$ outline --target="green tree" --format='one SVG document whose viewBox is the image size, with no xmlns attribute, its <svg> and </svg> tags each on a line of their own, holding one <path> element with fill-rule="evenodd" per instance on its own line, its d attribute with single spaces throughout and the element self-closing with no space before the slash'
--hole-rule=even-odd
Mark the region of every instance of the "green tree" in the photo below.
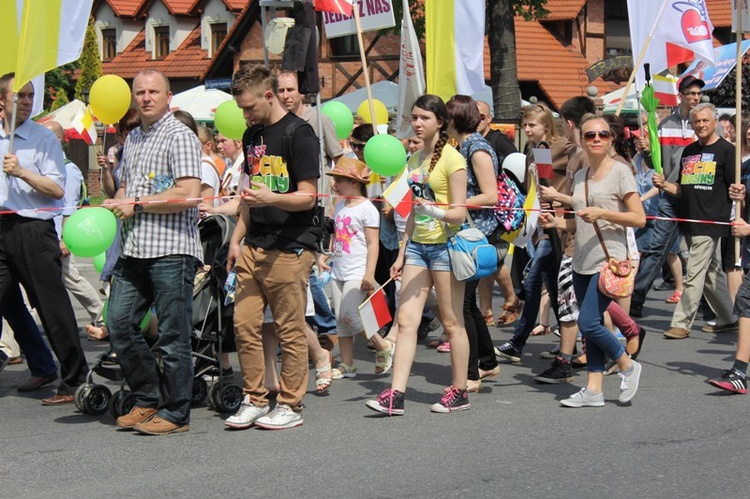
<svg viewBox="0 0 750 499">
<path fill-rule="evenodd" d="M 50 111 L 54 111 L 59 108 L 69 103 L 70 102 L 68 98 L 67 94 L 65 90 L 61 88 L 56 88 L 51 91 L 55 94 L 54 95 L 53 99 L 49 108 Z"/>
<path fill-rule="evenodd" d="M 81 55 L 78 62 L 81 70 L 78 80 L 75 86 L 75 98 L 83 100 L 84 92 L 88 92 L 91 86 L 102 74 L 101 61 L 93 19 L 91 18 L 87 28 Z"/>
<path fill-rule="evenodd" d="M 45 91 L 44 108 L 49 109 L 56 97 L 56 91 L 64 92 L 68 101 L 73 94 L 75 89 L 75 81 L 73 78 L 74 73 L 78 66 L 76 61 L 54 69 L 46 73 L 45 78 Z"/>
</svg>

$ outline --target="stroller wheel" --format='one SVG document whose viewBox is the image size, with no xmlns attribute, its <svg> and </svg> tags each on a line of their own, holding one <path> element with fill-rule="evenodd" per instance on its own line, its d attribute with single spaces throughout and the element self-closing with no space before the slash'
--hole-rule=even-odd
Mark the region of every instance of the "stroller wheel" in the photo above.
<svg viewBox="0 0 750 499">
<path fill-rule="evenodd" d="M 200 376 L 193 379 L 193 384 L 191 402 L 191 406 L 199 406 L 203 404 L 208 396 L 208 387 L 206 381 Z"/>
<path fill-rule="evenodd" d="M 218 399 L 218 409 L 223 413 L 234 413 L 239 409 L 243 396 L 242 389 L 239 385 L 233 384 L 227 384 L 220 391 Z"/>
<path fill-rule="evenodd" d="M 136 397 L 134 393 L 125 390 L 125 394 L 118 405 L 118 409 L 119 415 L 124 415 L 129 413 L 135 406 L 136 401 Z"/>
<path fill-rule="evenodd" d="M 83 400 L 85 411 L 90 414 L 97 415 L 103 414 L 107 411 L 111 395 L 111 391 L 105 385 L 92 385 Z"/>
<path fill-rule="evenodd" d="M 120 406 L 122 403 L 122 401 L 131 393 L 127 390 L 122 389 L 115 392 L 112 396 L 109 401 L 108 407 L 110 415 L 115 419 L 125 414 L 125 413 L 120 411 Z"/>
<path fill-rule="evenodd" d="M 88 390 L 91 386 L 84 383 L 84 384 L 79 385 L 76 389 L 74 393 L 74 402 L 77 409 L 82 412 L 86 412 L 84 405 L 84 398 L 86 397 Z"/>
<path fill-rule="evenodd" d="M 215 383 L 210 387 L 208 394 L 208 403 L 210 408 L 214 410 L 219 410 L 219 402 L 220 390 L 221 386 L 219 383 Z"/>
</svg>

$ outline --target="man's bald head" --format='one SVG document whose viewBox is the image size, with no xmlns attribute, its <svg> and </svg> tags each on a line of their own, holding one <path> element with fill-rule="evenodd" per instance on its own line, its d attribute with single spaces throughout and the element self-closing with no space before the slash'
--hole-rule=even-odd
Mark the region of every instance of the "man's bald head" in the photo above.
<svg viewBox="0 0 750 499">
<path fill-rule="evenodd" d="M 44 122 L 43 126 L 50 130 L 57 136 L 58 140 L 62 143 L 64 140 L 64 134 L 65 136 L 64 130 L 60 123 L 55 121 Z"/>
</svg>

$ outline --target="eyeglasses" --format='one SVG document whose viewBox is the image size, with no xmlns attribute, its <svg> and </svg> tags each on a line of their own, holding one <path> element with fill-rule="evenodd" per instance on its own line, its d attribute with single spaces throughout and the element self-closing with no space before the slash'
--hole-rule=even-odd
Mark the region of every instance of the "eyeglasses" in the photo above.
<svg viewBox="0 0 750 499">
<path fill-rule="evenodd" d="M 597 136 L 601 139 L 604 140 L 611 138 L 612 134 L 609 130 L 599 130 L 597 131 L 588 131 L 583 134 L 583 138 L 588 142 L 594 141 Z"/>
<path fill-rule="evenodd" d="M 363 150 L 365 146 L 365 143 L 362 143 L 350 142 L 350 146 L 352 150 Z"/>
<path fill-rule="evenodd" d="M 487 117 L 487 115 L 483 114 L 480 113 L 480 121 L 484 121 Z"/>
<path fill-rule="evenodd" d="M 682 92 L 682 95 L 687 96 L 701 96 L 705 93 L 702 91 L 693 91 L 691 92 Z"/>
</svg>

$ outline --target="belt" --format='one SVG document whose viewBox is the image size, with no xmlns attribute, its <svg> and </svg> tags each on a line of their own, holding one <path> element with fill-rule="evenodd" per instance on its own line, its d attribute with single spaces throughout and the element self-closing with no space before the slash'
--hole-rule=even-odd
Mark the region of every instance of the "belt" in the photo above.
<svg viewBox="0 0 750 499">
<path fill-rule="evenodd" d="M 37 221 L 41 221 L 43 220 L 33 218 L 25 217 L 15 214 L 0 214 L 0 222 L 5 223 L 19 223 Z"/>
</svg>

